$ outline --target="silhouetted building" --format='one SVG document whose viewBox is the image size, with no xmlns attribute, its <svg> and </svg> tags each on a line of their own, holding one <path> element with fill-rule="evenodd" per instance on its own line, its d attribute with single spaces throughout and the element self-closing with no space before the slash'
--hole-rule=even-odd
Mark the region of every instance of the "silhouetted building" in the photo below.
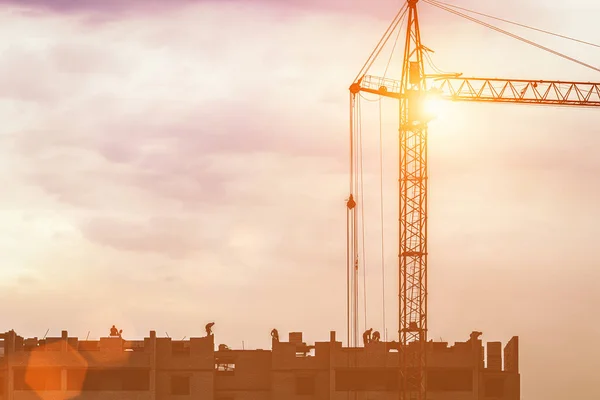
<svg viewBox="0 0 600 400">
<path fill-rule="evenodd" d="M 11 331 L 1 335 L 4 352 L 0 356 L 0 400 L 68 399 L 97 400 L 112 399 L 161 400 L 186 398 L 228 400 L 347 399 L 349 392 L 356 393 L 357 400 L 398 398 L 399 358 L 396 343 L 371 341 L 366 347 L 346 348 L 335 339 L 335 332 L 331 333 L 329 342 L 318 342 L 313 345 L 304 344 L 300 332 L 290 333 L 288 342 L 272 341 L 273 350 L 231 350 L 226 346 L 215 352 L 214 335 L 182 341 L 156 337 L 154 330 L 144 340 L 130 341 L 117 337 L 102 338 L 98 341 L 83 341 L 69 337 L 65 330 L 59 338 L 25 339 Z M 475 333 L 469 341 L 456 343 L 452 346 L 442 342 L 428 342 L 428 398 L 432 400 L 520 400 L 520 381 L 518 357 L 518 337 L 513 337 L 504 348 L 504 356 L 499 342 L 487 342 L 487 361 L 482 342 Z"/>
</svg>

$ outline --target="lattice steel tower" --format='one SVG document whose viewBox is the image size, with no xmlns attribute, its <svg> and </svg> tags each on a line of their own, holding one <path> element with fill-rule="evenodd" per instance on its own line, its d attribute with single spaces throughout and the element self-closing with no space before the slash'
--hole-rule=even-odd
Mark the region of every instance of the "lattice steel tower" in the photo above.
<svg viewBox="0 0 600 400">
<path fill-rule="evenodd" d="M 427 120 L 422 111 L 422 104 L 427 90 L 424 70 L 423 53 L 420 37 L 417 6 L 418 0 L 408 0 L 402 14 L 408 13 L 402 75 L 399 86 L 394 89 L 400 93 L 400 118 L 399 141 L 400 148 L 399 177 L 399 299 L 400 373 L 401 399 L 426 400 L 426 388 L 427 296 Z M 355 339 L 349 343 L 356 345 L 356 300 L 359 294 L 354 279 L 349 279 L 349 331 Z M 349 88 L 352 95 L 351 104 L 354 104 L 354 96 L 363 90 L 360 79 Z M 357 274 L 356 259 L 357 255 L 355 249 L 349 263 L 350 276 Z M 353 200 L 349 209 L 350 226 L 357 226 Z"/>
<path fill-rule="evenodd" d="M 401 399 L 415 398 L 419 400 L 424 400 L 426 396 L 426 381 L 427 304 L 427 182 L 428 178 L 427 159 L 427 121 L 421 111 L 421 104 L 427 89 L 425 80 L 422 47 L 420 37 L 417 4 L 418 0 L 408 0 L 408 10 L 407 31 L 400 89 L 400 93 L 407 94 L 400 102 L 400 118 L 399 141 L 400 145 L 399 186 L 399 320 L 401 375 Z"/>
</svg>

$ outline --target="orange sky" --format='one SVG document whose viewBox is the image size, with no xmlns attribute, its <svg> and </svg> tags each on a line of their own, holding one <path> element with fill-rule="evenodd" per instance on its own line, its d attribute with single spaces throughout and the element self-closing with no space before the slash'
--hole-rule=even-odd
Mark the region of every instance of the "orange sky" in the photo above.
<svg viewBox="0 0 600 400">
<path fill-rule="evenodd" d="M 143 337 L 151 328 L 176 338 L 202 335 L 205 322 L 215 320 L 216 341 L 235 347 L 267 348 L 271 329 L 304 331 L 307 340 L 327 340 L 330 329 L 345 337 L 345 198 L 347 194 L 347 88 L 402 2 L 387 0 L 375 9 L 371 2 L 292 2 L 285 7 L 270 1 L 174 2 L 160 8 L 87 1 L 72 9 L 66 1 L 45 9 L 41 0 L 20 8 L 0 0 L 0 180 L 3 184 L 0 253 L 1 299 L 5 305 L 3 330 L 13 329 L 25 336 L 59 335 L 62 328 L 79 337 L 104 335 L 114 322 L 130 337 Z M 600 194 L 600 116 L 599 111 L 490 105 L 447 104 L 430 129 L 430 337 L 447 341 L 466 340 L 472 330 L 484 331 L 484 340 L 507 340 L 513 335 L 520 335 L 523 399 L 599 398 L 600 351 L 593 341 L 600 335 L 600 324 L 595 317 L 600 304 L 597 236 Z M 423 40 L 441 69 L 473 76 L 600 81 L 600 75 L 423 5 L 421 9 Z M 596 1 L 553 2 L 533 0 L 482 3 L 456 0 L 456 4 L 592 41 L 599 37 L 596 21 L 600 6 Z M 368 325 L 382 331 L 378 208 L 377 107 L 365 102 L 366 169 L 367 212 Z M 387 328 L 391 338 L 396 330 L 396 236 L 395 115 L 385 113 Z M 526 32 L 514 31 L 595 65 L 600 65 L 600 50 Z"/>
</svg>

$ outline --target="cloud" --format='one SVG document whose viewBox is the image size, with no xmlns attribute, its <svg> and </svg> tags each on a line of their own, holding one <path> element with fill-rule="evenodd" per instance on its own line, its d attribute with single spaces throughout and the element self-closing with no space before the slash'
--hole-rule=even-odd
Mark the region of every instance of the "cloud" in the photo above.
<svg viewBox="0 0 600 400">
<path fill-rule="evenodd" d="M 314 255 L 312 238 L 324 228 L 297 224 L 297 202 L 322 202 L 321 206 L 302 211 L 303 217 L 327 221 L 327 226 L 343 226 L 336 222 L 343 214 L 344 180 L 346 153 L 345 129 L 336 122 L 346 117 L 345 92 L 332 97 L 335 88 L 346 86 L 346 81 L 333 66 L 324 66 L 321 59 L 334 48 L 334 40 L 319 51 L 303 44 L 293 32 L 324 31 L 329 23 L 340 24 L 338 17 L 301 16 L 289 27 L 258 11 L 254 28 L 266 22 L 282 33 L 275 42 L 265 41 L 264 33 L 251 28 L 244 47 L 234 53 L 235 34 L 225 35 L 221 49 L 203 38 L 209 29 L 201 28 L 197 39 L 189 40 L 190 27 L 206 17 L 204 7 L 189 16 L 174 12 L 180 23 L 165 23 L 150 16 L 133 18 L 126 22 L 130 29 L 112 25 L 89 26 L 80 20 L 50 16 L 40 19 L 23 17 L 17 29 L 30 33 L 20 45 L 10 47 L 0 65 L 8 76 L 23 76 L 21 80 L 3 82 L 5 105 L 17 106 L 20 111 L 6 128 L 7 159 L 20 182 L 43 192 L 36 207 L 59 207 L 93 249 L 140 254 L 181 261 L 205 257 L 223 265 L 240 264 L 265 275 L 274 263 L 288 264 L 310 274 L 306 267 Z M 333 218 L 324 215 L 332 204 L 311 193 L 317 188 L 338 190 L 340 216 Z M 338 77 L 308 84 L 299 78 L 306 75 Z M 46 35 L 43 43 L 27 39 L 42 33 Z M 218 15 L 228 8 L 211 8 L 212 14 Z M 326 250 L 316 252 L 331 260 Z M 31 115 L 19 120 L 17 115 Z"/>
<path fill-rule="evenodd" d="M 182 49 L 165 49 L 155 52 L 143 40 L 141 45 L 133 40 L 116 45 L 110 49 L 82 45 L 115 34 L 103 27 L 85 33 L 86 39 L 72 42 L 51 40 L 48 47 L 10 53 L 4 67 L 14 74 L 24 65 L 31 65 L 34 55 L 46 68 L 39 76 L 42 82 L 55 82 L 40 93 L 23 98 L 27 90 L 18 85 L 6 94 L 9 99 L 41 107 L 36 119 L 23 129 L 19 125 L 13 132 L 13 147 L 26 169 L 25 178 L 41 187 L 60 201 L 84 207 L 102 207 L 100 202 L 128 202 L 124 197 L 143 191 L 156 198 L 173 200 L 185 206 L 227 203 L 238 182 L 266 172 L 269 167 L 263 161 L 271 154 L 287 154 L 290 158 L 305 157 L 324 163 L 320 172 L 343 171 L 343 135 L 323 135 L 323 129 L 341 130 L 334 126 L 334 114 L 342 110 L 335 105 L 326 105 L 315 113 L 310 97 L 330 88 L 314 87 L 313 93 L 307 93 L 299 83 L 286 83 L 288 74 L 279 75 L 304 54 L 285 53 L 269 74 L 253 75 L 252 71 L 261 72 L 261 54 L 250 55 L 245 65 L 249 72 L 242 75 L 220 73 L 210 82 L 202 79 L 203 71 L 185 70 L 191 74 L 179 74 L 180 60 L 190 66 L 189 54 Z M 131 53 L 147 58 L 134 58 L 126 65 L 123 55 L 131 49 Z M 196 60 L 203 66 L 203 49 L 199 48 Z M 76 24 L 64 28 L 65 33 L 81 28 Z M 109 198 L 100 200 L 100 191 L 110 193 Z M 31 83 L 36 74 L 32 71 L 25 74 Z M 157 75 L 147 72 L 148 64 Z M 312 113 L 309 119 L 300 117 Z M 234 97 L 224 98 L 230 92 Z"/>
<path fill-rule="evenodd" d="M 274 0 L 171 0 L 167 2 L 156 0 L 130 0 L 126 1 L 114 0 L 18 0 L 0 0 L 0 5 L 17 6 L 21 8 L 29 7 L 35 10 L 39 10 L 70 14 L 79 13 L 97 13 L 104 14 L 104 18 L 110 19 L 126 15 L 130 15 L 132 11 L 137 14 L 151 14 L 179 8 L 196 7 L 205 5 L 212 6 L 217 4 L 221 7 L 234 11 L 244 8 L 267 8 L 271 10 L 277 10 L 284 15 L 301 12 L 308 10 L 313 11 L 349 12 L 363 15 L 374 14 L 385 15 L 384 11 L 392 12 L 399 8 L 401 4 L 398 0 L 388 0 L 378 3 L 378 7 L 369 6 L 368 2 L 360 0 L 345 1 L 341 0 L 287 0 L 283 2 Z"/>
<path fill-rule="evenodd" d="M 55 12 L 0 12 L 0 36 L 21 38 L 0 43 L 0 116 L 0 178 L 7 188 L 1 200 L 3 233 L 0 239 L 2 300 L 18 304 L 5 317 L 24 335 L 65 327 L 84 337 L 89 329 L 97 336 L 117 321 L 130 336 L 144 335 L 152 328 L 180 337 L 198 333 L 207 320 L 217 319 L 219 339 L 234 346 L 245 339 L 260 347 L 268 346 L 270 329 L 307 331 L 308 340 L 326 338 L 329 329 L 343 331 L 345 312 L 345 261 L 348 136 L 348 86 L 387 24 L 377 15 L 356 13 L 352 2 L 346 12 L 329 12 L 342 3 L 322 3 L 326 10 L 296 13 L 254 2 L 204 2 L 145 13 L 136 3 L 95 25 L 85 16 L 99 3 L 48 3 Z M 540 332 L 528 318 L 515 318 L 515 309 L 527 316 L 539 311 L 543 299 L 570 318 L 556 293 L 556 276 L 539 279 L 549 271 L 572 270 L 571 296 L 586 288 L 577 272 L 593 264 L 593 239 L 599 233 L 592 217 L 598 200 L 595 121 L 592 114 L 451 105 L 430 132 L 430 237 L 433 329 L 461 340 L 477 325 L 497 336 L 523 333 L 532 344 L 524 360 L 542 359 L 544 352 L 534 339 Z M 370 323 L 379 326 L 381 292 L 378 103 L 364 103 L 366 249 Z M 387 277 L 388 328 L 392 337 L 397 299 L 397 107 L 384 110 L 385 269 Z M 457 51 L 465 44 L 454 36 L 430 33 L 436 49 L 458 60 L 472 60 Z M 523 371 L 530 376 L 553 373 L 541 367 Z M 591 304 L 581 301 L 580 308 L 592 312 Z M 103 3 L 106 11 L 117 3 Z"/>
<path fill-rule="evenodd" d="M 31 7 L 35 9 L 55 11 L 55 12 L 70 13 L 80 11 L 91 11 L 114 12 L 124 11 L 133 8 L 137 9 L 142 8 L 147 10 L 158 11 L 162 8 L 160 3 L 165 4 L 157 0 L 131 0 L 126 2 L 115 0 L 100 1 L 96 0 L 84 0 L 80 1 L 74 0 L 26 0 L 22 1 L 8 0 L 1 0 L 0 4 L 15 6 L 22 8 Z M 192 0 L 180 0 L 178 4 L 190 4 Z"/>
<path fill-rule="evenodd" d="M 104 217 L 90 220 L 82 227 L 82 232 L 85 238 L 98 244 L 111 247 L 115 249 L 137 252 L 156 252 L 163 253 L 175 258 L 189 257 L 191 251 L 200 248 L 201 242 L 195 240 L 193 233 L 186 224 L 170 219 L 161 219 L 155 218 L 142 222 L 129 222 L 122 219 Z M 189 226 L 194 222 L 188 221 Z"/>
</svg>

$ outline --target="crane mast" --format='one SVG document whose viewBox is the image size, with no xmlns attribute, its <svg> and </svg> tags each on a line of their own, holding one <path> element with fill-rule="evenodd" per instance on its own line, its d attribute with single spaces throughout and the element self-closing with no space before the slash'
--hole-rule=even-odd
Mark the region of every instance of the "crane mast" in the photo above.
<svg viewBox="0 0 600 400">
<path fill-rule="evenodd" d="M 400 93 L 407 95 L 400 100 L 399 153 L 400 157 L 399 168 L 399 324 L 400 346 L 399 352 L 401 365 L 400 382 L 400 399 L 405 400 L 413 399 L 426 400 L 426 390 L 427 295 L 427 183 L 428 178 L 427 165 L 427 122 L 420 110 L 421 101 L 427 90 L 425 77 L 417 7 L 418 0 L 409 0 L 406 38 L 400 87 Z"/>
<path fill-rule="evenodd" d="M 399 145 L 399 241 L 398 245 L 399 291 L 398 307 L 399 313 L 398 331 L 400 339 L 399 353 L 400 363 L 399 391 L 401 400 L 426 400 L 426 384 L 427 300 L 427 125 L 428 121 L 422 110 L 422 102 L 427 92 L 417 6 L 418 0 L 407 0 L 407 22 L 402 73 L 402 77 L 391 96 L 400 98 Z M 349 345 L 356 345 L 358 288 L 355 283 L 358 278 L 358 254 L 356 250 L 356 240 L 349 239 L 349 249 L 348 272 L 348 334 Z M 351 194 L 348 201 L 349 227 L 355 227 L 353 237 L 356 238 L 356 208 L 351 185 Z M 361 91 L 370 91 L 380 94 L 378 89 L 369 90 L 369 86 L 363 87 L 361 81 L 366 77 L 362 77 L 350 87 L 351 95 L 351 115 L 353 107 L 355 95 Z M 351 116 L 351 132 L 353 120 Z"/>
</svg>

